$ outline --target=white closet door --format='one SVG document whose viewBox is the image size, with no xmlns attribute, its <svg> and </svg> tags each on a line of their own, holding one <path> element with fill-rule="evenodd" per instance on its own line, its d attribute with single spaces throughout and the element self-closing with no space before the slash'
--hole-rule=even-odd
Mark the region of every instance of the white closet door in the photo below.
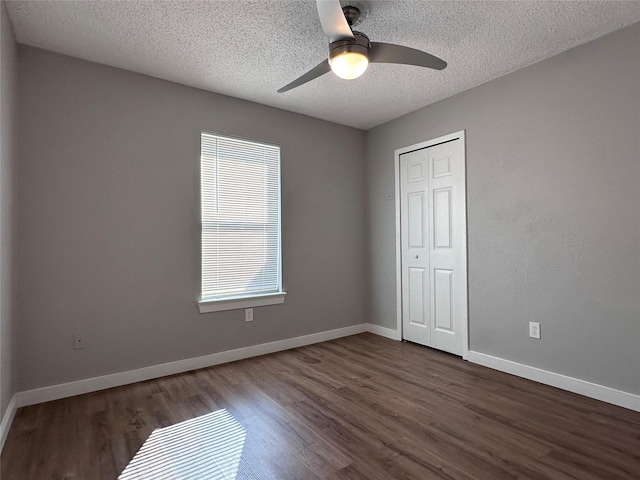
<svg viewBox="0 0 640 480">
<path fill-rule="evenodd" d="M 466 270 L 466 212 L 464 153 L 462 141 L 458 139 L 400 155 L 401 214 L 402 312 L 404 339 L 462 356 L 467 318 Z"/>
</svg>

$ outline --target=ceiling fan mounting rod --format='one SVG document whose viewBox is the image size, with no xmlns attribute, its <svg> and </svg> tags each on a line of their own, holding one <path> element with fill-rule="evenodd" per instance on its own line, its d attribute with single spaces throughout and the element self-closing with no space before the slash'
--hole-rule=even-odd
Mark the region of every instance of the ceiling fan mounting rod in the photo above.
<svg viewBox="0 0 640 480">
<path fill-rule="evenodd" d="M 351 5 L 346 5 L 341 8 L 350 27 L 354 26 L 357 22 L 361 14 L 360 9 L 355 6 Z"/>
</svg>

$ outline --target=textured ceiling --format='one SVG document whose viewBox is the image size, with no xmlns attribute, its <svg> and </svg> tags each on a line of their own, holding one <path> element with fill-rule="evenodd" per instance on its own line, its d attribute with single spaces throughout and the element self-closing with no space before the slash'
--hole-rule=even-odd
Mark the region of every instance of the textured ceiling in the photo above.
<svg viewBox="0 0 640 480">
<path fill-rule="evenodd" d="M 359 79 L 346 81 L 329 74 L 287 93 L 279 94 L 275 91 L 316 65 L 327 56 L 327 43 L 318 18 L 314 0 L 210 1 L 32 1 L 6 2 L 18 42 L 77 57 L 363 129 L 375 126 L 633 23 L 640 21 L 640 1 L 368 1 L 370 13 L 357 29 L 367 34 L 372 41 L 396 43 L 427 51 L 447 61 L 449 65 L 443 72 L 410 66 L 375 64 Z"/>
</svg>

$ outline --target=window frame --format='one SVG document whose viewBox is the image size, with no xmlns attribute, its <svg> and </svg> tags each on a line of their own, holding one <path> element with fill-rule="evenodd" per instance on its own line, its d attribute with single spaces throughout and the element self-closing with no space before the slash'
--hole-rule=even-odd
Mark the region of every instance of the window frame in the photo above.
<svg viewBox="0 0 640 480">
<path fill-rule="evenodd" d="M 282 228 L 281 215 L 282 211 L 281 184 L 281 146 L 277 144 L 203 130 L 200 134 L 200 158 L 199 162 L 200 170 L 200 215 L 200 295 L 198 299 L 198 305 L 200 313 L 206 313 L 257 307 L 262 306 L 275 305 L 284 303 L 286 292 L 283 287 L 282 264 Z M 278 148 L 278 234 L 278 258 L 277 262 L 278 272 L 278 291 L 273 292 L 215 298 L 209 297 L 203 298 L 202 293 L 203 284 L 202 280 L 203 258 L 202 240 L 203 230 L 203 219 L 202 200 L 203 196 L 202 181 L 202 169 L 203 135 L 209 135 L 224 139 L 235 140 Z"/>
</svg>

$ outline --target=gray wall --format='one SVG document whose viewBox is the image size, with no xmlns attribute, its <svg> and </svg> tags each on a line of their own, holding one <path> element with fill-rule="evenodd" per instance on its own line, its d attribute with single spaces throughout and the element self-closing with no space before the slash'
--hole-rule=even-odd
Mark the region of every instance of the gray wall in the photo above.
<svg viewBox="0 0 640 480">
<path fill-rule="evenodd" d="M 473 350 L 640 395 L 640 23 L 435 104 L 367 132 L 367 192 L 368 318 L 375 324 L 395 328 L 395 263 L 394 204 L 385 200 L 385 193 L 394 191 L 394 150 L 465 128 L 467 136 L 468 254 L 470 346 Z M 541 321 L 542 340 L 528 338 L 527 322 Z"/>
<path fill-rule="evenodd" d="M 364 133 L 358 130 L 88 62 L 20 46 L 20 80 L 18 198 L 18 316 L 19 320 L 18 389 L 25 390 L 358 324 L 364 322 Z M 199 173 L 199 135 L 203 129 L 282 145 L 283 279 L 288 294 L 283 305 L 255 308 L 255 321 L 245 324 L 242 311 L 199 314 L 196 302 L 200 290 Z M 72 351 L 72 333 L 85 335 L 86 350 Z"/>
<path fill-rule="evenodd" d="M 14 267 L 14 190 L 15 138 L 15 117 L 17 66 L 17 47 L 4 2 L 0 2 L 0 44 L 1 48 L 0 63 L 0 420 L 4 416 L 7 406 L 15 392 L 14 359 Z"/>
<path fill-rule="evenodd" d="M 471 349 L 634 393 L 640 392 L 640 26 L 636 25 L 363 133 L 306 117 L 27 47 L 20 47 L 18 205 L 18 391 L 152 365 L 370 321 L 395 329 L 395 257 L 394 206 L 384 195 L 393 191 L 393 150 L 465 128 L 467 134 L 470 341 Z M 289 294 L 284 305 L 257 308 L 254 323 L 244 323 L 241 311 L 199 315 L 196 304 L 199 288 L 198 154 L 201 129 L 282 144 L 284 283 Z M 3 22 L 2 95 L 2 410 L 12 393 L 11 211 L 12 111 L 5 89 L 13 84 L 14 42 L 6 42 Z M 542 321 L 542 341 L 527 339 L 529 320 Z M 84 335 L 88 348 L 74 352 L 70 341 L 74 332 Z"/>
</svg>

